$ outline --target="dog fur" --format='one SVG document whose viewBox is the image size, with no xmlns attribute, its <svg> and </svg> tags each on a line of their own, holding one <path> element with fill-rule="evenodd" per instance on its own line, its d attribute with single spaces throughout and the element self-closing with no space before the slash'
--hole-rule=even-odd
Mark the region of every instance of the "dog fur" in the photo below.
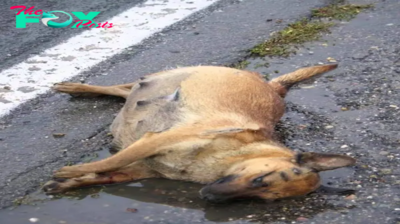
<svg viewBox="0 0 400 224">
<path fill-rule="evenodd" d="M 50 181 L 42 188 L 49 193 L 62 192 L 72 188 L 94 185 L 125 182 L 148 178 L 165 178 L 207 184 L 200 192 L 201 197 L 207 200 L 218 202 L 233 198 L 250 197 L 259 197 L 265 199 L 274 199 L 305 195 L 317 189 L 320 184 L 318 172 L 353 165 L 356 161 L 350 157 L 342 155 L 313 153 L 296 153 L 274 140 L 274 128 L 284 113 L 285 109 L 284 99 L 290 87 L 302 81 L 337 68 L 336 64 L 302 68 L 266 82 L 258 73 L 219 66 L 205 66 L 187 67 L 169 70 L 145 76 L 133 83 L 113 86 L 95 86 L 76 83 L 60 83 L 55 85 L 54 89 L 60 92 L 74 94 L 111 95 L 126 98 L 126 103 L 111 125 L 111 131 L 114 137 L 113 143 L 122 150 L 108 158 L 95 162 L 63 167 L 54 173 L 55 180 Z"/>
</svg>

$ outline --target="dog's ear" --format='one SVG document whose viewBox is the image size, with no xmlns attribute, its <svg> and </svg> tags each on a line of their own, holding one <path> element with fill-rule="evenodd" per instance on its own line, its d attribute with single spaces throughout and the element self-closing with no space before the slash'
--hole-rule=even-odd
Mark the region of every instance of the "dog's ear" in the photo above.
<svg viewBox="0 0 400 224">
<path fill-rule="evenodd" d="M 296 155 L 296 162 L 301 166 L 308 167 L 317 171 L 322 171 L 335 169 L 348 166 L 354 165 L 356 161 L 354 158 L 348 156 L 342 155 L 332 154 L 314 153 L 308 152 L 306 153 L 300 153 Z"/>
</svg>

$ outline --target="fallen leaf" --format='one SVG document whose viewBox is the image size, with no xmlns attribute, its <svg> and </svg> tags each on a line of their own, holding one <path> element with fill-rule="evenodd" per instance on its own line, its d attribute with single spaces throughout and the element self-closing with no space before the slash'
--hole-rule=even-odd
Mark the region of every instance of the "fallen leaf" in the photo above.
<svg viewBox="0 0 400 224">
<path fill-rule="evenodd" d="M 344 199 L 349 200 L 355 200 L 357 198 L 356 195 L 353 194 L 348 196 Z"/>
<path fill-rule="evenodd" d="M 126 210 L 127 212 L 136 213 L 138 210 L 135 208 L 127 208 Z"/>
<path fill-rule="evenodd" d="M 298 217 L 296 220 L 296 221 L 301 222 L 309 221 L 308 220 L 308 218 L 302 217 Z"/>
</svg>

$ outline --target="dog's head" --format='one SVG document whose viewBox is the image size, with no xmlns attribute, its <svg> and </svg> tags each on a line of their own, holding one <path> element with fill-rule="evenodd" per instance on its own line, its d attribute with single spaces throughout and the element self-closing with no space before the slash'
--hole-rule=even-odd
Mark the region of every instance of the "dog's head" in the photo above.
<svg viewBox="0 0 400 224">
<path fill-rule="evenodd" d="M 200 190 L 201 197 L 209 201 L 216 202 L 222 202 L 232 198 L 255 197 L 266 199 L 277 199 L 305 195 L 314 191 L 319 187 L 320 183 L 319 171 L 331 170 L 355 164 L 355 159 L 342 155 L 311 153 L 300 153 L 291 158 L 289 157 L 256 158 L 243 161 L 235 164 L 226 172 L 226 176 L 206 186 Z"/>
</svg>

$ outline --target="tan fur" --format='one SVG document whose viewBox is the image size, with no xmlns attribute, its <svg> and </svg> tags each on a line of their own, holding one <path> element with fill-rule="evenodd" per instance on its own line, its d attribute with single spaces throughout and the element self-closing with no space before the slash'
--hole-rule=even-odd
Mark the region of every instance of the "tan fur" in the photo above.
<svg viewBox="0 0 400 224">
<path fill-rule="evenodd" d="M 257 73 L 224 67 L 210 66 L 186 67 L 161 72 L 146 76 L 133 83 L 107 87 L 92 86 L 74 83 L 61 83 L 55 86 L 56 91 L 71 93 L 84 93 L 113 95 L 126 98 L 126 103 L 114 121 L 111 127 L 115 145 L 123 150 L 104 160 L 80 165 L 63 167 L 53 175 L 58 178 L 71 178 L 66 181 L 51 181 L 43 188 L 49 192 L 61 192 L 73 187 L 96 184 L 127 181 L 146 178 L 157 177 L 211 184 L 207 192 L 220 191 L 211 183 L 227 175 L 241 176 L 233 181 L 234 185 L 218 185 L 220 189 L 243 189 L 231 195 L 251 195 L 266 198 L 278 198 L 304 194 L 313 190 L 318 186 L 319 176 L 304 164 L 302 168 L 295 159 L 295 153 L 272 139 L 274 128 L 284 112 L 285 107 L 283 98 L 290 87 L 296 83 L 321 73 L 334 69 L 337 65 L 327 65 L 304 68 L 267 82 Z M 279 193 L 262 193 L 261 189 L 245 190 L 249 180 L 262 173 L 297 168 L 303 170 L 301 175 L 290 173 L 291 180 L 282 182 L 282 176 L 273 175 L 269 177 L 275 184 L 268 190 Z M 339 166 L 351 165 L 352 160 L 338 160 L 335 164 Z M 318 164 L 319 159 L 313 159 L 314 164 Z M 297 186 L 298 190 L 293 190 L 293 183 Z M 240 167 L 248 173 L 234 167 Z M 330 157 L 325 157 L 331 162 Z"/>
</svg>

